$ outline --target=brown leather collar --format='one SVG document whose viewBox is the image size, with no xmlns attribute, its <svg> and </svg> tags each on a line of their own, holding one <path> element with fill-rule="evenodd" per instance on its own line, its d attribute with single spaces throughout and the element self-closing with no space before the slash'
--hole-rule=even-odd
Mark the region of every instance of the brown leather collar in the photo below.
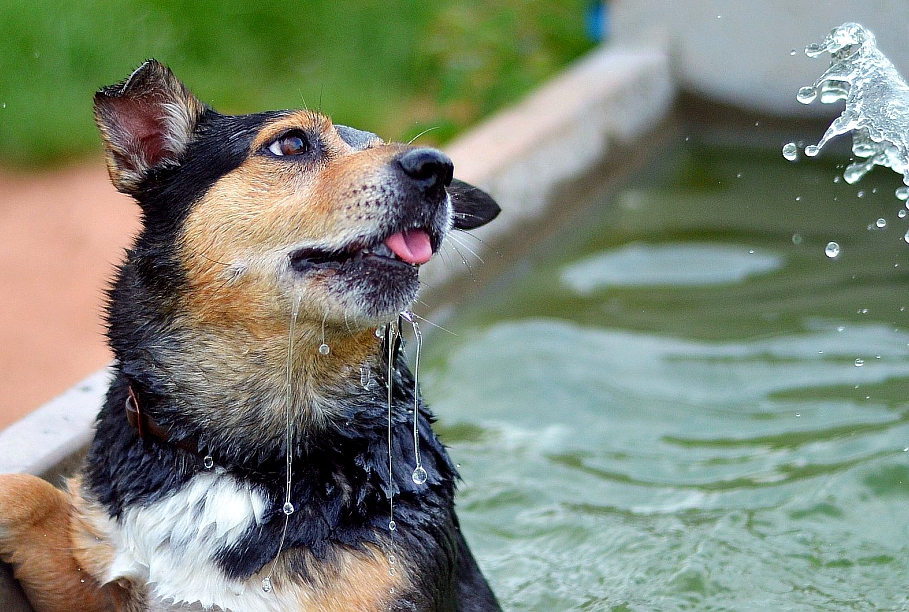
<svg viewBox="0 0 909 612">
<path fill-rule="evenodd" d="M 174 438 L 172 430 L 158 423 L 142 409 L 138 396 L 131 384 L 128 388 L 128 396 L 125 403 L 125 408 L 127 419 L 130 425 L 137 430 L 142 439 L 152 438 L 179 448 L 201 457 L 204 453 L 200 451 L 197 438 L 192 437 Z"/>
</svg>

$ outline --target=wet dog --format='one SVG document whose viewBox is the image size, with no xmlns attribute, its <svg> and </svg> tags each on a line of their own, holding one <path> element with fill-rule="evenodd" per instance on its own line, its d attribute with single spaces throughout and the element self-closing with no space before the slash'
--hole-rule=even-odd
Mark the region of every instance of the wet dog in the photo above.
<svg viewBox="0 0 909 612">
<path fill-rule="evenodd" d="M 97 92 L 94 108 L 113 185 L 140 203 L 143 225 L 109 292 L 108 335 L 115 357 L 113 378 L 82 475 L 71 480 L 65 493 L 32 476 L 0 477 L 0 549 L 38 612 L 70 610 L 376 611 L 381 610 L 484 611 L 500 609 L 461 535 L 453 505 L 456 471 L 431 428 L 432 415 L 421 403 L 395 335 L 395 320 L 416 300 L 420 265 L 429 260 L 451 230 L 476 228 L 500 212 L 489 195 L 454 178 L 452 162 L 439 150 L 392 144 L 309 111 L 278 111 L 239 116 L 222 115 L 204 105 L 161 63 L 148 61 L 123 82 Z"/>
</svg>

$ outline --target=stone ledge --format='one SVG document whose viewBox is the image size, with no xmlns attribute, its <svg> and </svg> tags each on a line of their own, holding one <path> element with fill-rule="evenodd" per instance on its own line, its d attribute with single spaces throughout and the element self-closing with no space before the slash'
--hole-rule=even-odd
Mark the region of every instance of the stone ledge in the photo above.
<svg viewBox="0 0 909 612">
<path fill-rule="evenodd" d="M 59 477 L 62 468 L 69 464 L 69 460 L 80 453 L 89 443 L 92 437 L 94 420 L 104 400 L 110 378 L 110 370 L 104 369 L 92 375 L 0 432 L 0 473 L 31 473 L 53 481 Z"/>
</svg>

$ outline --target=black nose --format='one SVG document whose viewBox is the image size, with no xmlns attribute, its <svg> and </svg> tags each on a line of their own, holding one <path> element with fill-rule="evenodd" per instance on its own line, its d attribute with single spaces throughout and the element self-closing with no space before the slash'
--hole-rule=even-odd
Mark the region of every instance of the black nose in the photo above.
<svg viewBox="0 0 909 612">
<path fill-rule="evenodd" d="M 427 192 L 434 191 L 439 191 L 451 183 L 453 175 L 453 163 L 449 157 L 440 151 L 430 148 L 417 148 L 407 152 L 399 158 L 398 162 L 405 173 L 424 188 Z"/>
</svg>

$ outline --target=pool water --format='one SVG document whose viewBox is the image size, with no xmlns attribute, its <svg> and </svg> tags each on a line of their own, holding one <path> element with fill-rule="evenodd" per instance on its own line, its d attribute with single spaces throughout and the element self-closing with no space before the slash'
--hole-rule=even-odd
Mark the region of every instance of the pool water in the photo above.
<svg viewBox="0 0 909 612">
<path fill-rule="evenodd" d="M 464 476 L 458 509 L 470 543 L 507 610 L 909 610 L 909 245 L 903 240 L 909 221 L 900 217 L 896 174 L 878 169 L 855 186 L 838 179 L 843 167 L 819 157 L 793 164 L 772 150 L 735 149 L 679 139 L 615 196 L 595 203 L 453 315 L 436 321 L 452 332 L 427 332 L 422 361 L 423 394 L 440 417 L 439 430 Z M 824 252 L 831 241 L 840 247 L 836 258 Z"/>
</svg>

